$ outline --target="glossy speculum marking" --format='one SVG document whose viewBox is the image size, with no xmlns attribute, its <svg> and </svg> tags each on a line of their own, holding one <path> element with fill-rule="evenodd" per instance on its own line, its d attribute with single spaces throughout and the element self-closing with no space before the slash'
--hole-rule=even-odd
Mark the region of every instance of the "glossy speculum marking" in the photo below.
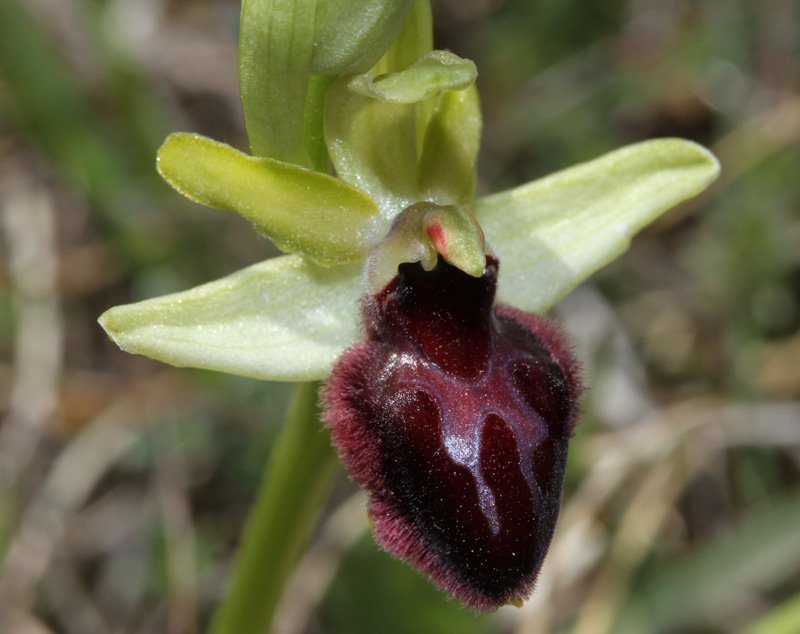
<svg viewBox="0 0 800 634">
<path fill-rule="evenodd" d="M 489 256 L 482 278 L 471 277 L 440 259 L 434 269 L 426 272 L 420 264 L 401 264 L 397 275 L 380 293 L 362 300 L 366 339 L 345 352 L 325 386 L 326 423 L 331 427 L 333 440 L 351 477 L 370 492 L 369 508 L 377 540 L 386 551 L 420 568 L 439 586 L 470 607 L 488 611 L 529 595 L 551 539 L 560 506 L 568 443 L 575 419 L 580 388 L 576 365 L 558 330 L 547 319 L 493 303 L 499 263 Z"/>
</svg>

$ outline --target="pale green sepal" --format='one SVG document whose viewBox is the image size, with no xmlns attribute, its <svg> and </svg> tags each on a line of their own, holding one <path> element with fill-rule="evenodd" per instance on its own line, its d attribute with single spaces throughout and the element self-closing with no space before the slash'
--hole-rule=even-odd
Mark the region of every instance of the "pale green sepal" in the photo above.
<svg viewBox="0 0 800 634">
<path fill-rule="evenodd" d="M 315 42 L 311 65 L 312 72 L 319 74 L 341 75 L 361 73 L 370 69 L 383 55 L 402 28 L 412 0 L 325 0 L 318 9 L 316 19 Z"/>
<path fill-rule="evenodd" d="M 348 88 L 349 78 L 339 78 L 329 89 L 325 104 L 324 132 L 330 157 L 339 178 L 369 194 L 377 202 L 384 220 L 390 220 L 406 207 L 418 200 L 416 138 L 414 105 L 384 102 L 355 92 Z"/>
<path fill-rule="evenodd" d="M 114 307 L 102 315 L 99 322 L 121 349 L 174 365 L 208 369 L 266 380 L 304 381 L 324 378 L 344 349 L 359 339 L 359 299 L 363 265 L 353 264 L 325 269 L 308 262 L 296 254 L 268 260 L 239 271 L 226 277 L 190 290 L 132 304 Z"/>
<path fill-rule="evenodd" d="M 318 0 L 242 0 L 239 42 L 239 85 L 246 128 L 253 154 L 311 167 L 311 161 L 305 148 L 304 111 L 314 40 L 315 18 Z"/>
<path fill-rule="evenodd" d="M 541 312 L 546 310 L 591 274 L 608 263 L 626 249 L 633 234 L 670 208 L 702 191 L 718 176 L 719 164 L 712 154 L 699 145 L 681 139 L 660 139 L 635 144 L 520 187 L 478 200 L 474 213 L 500 260 L 498 300 L 527 311 Z"/>
<path fill-rule="evenodd" d="M 438 50 L 426 53 L 407 69 L 401 71 L 375 76 L 367 73 L 354 77 L 349 84 L 350 89 L 366 96 L 391 102 L 408 104 L 420 102 L 444 90 L 462 90 L 473 84 L 477 76 L 477 72 L 474 62 L 460 57 L 448 51 Z"/>
<path fill-rule="evenodd" d="M 423 198 L 442 204 L 468 204 L 474 196 L 475 188 L 476 162 L 479 146 L 482 123 L 477 88 L 473 85 L 461 91 L 447 91 L 439 95 L 435 111 L 428 125 L 420 161 L 419 176 L 420 180 L 419 189 Z"/>
<path fill-rule="evenodd" d="M 332 265 L 354 260 L 364 256 L 374 240 L 375 225 L 379 212 L 375 203 L 364 193 L 331 176 L 271 159 L 251 157 L 227 145 L 196 134 L 176 133 L 168 137 L 158 152 L 157 167 L 163 178 L 178 191 L 190 199 L 207 206 L 237 212 L 252 222 L 257 230 L 267 236 L 281 249 L 288 252 L 300 252 L 323 264 Z"/>
</svg>

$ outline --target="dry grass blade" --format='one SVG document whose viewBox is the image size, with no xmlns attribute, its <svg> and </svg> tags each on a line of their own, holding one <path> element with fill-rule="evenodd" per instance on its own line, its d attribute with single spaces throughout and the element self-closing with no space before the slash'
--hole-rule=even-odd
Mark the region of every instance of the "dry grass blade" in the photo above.
<svg viewBox="0 0 800 634">
<path fill-rule="evenodd" d="M 68 520 L 85 501 L 96 484 L 110 467 L 134 442 L 136 435 L 120 422 L 127 419 L 129 403 L 121 401 L 83 431 L 61 452 L 23 517 L 8 547 L 0 576 L 0 615 L 10 614 L 13 609 L 23 609 L 33 604 L 37 586 L 47 571 L 64 533 Z M 6 631 L 0 624 L 0 631 Z"/>
<path fill-rule="evenodd" d="M 316 607 L 322 599 L 335 575 L 341 560 L 349 550 L 367 530 L 366 513 L 366 496 L 362 491 L 346 499 L 327 519 L 321 529 L 320 534 L 303 557 L 287 587 L 283 600 L 277 611 L 275 634 L 301 634 L 308 631 L 308 622 Z"/>
<path fill-rule="evenodd" d="M 188 486 L 184 460 L 180 451 L 176 449 L 160 457 L 157 467 L 156 491 L 165 538 L 167 578 L 168 586 L 168 620 L 167 633 L 172 634 L 189 634 L 197 631 L 197 589 L 196 540 L 187 490 Z"/>
<path fill-rule="evenodd" d="M 703 399 L 685 401 L 665 410 L 641 425 L 596 437 L 591 452 L 597 459 L 580 487 L 565 506 L 534 601 L 520 613 L 514 630 L 519 634 L 549 631 L 554 618 L 566 616 L 562 605 L 575 605 L 575 593 L 596 572 L 574 630 L 580 634 L 612 632 L 616 614 L 626 596 L 629 582 L 638 566 L 649 553 L 677 500 L 696 474 L 718 462 L 726 448 L 744 445 L 778 446 L 796 451 L 800 446 L 800 402 L 782 402 L 753 405 L 734 405 Z M 624 499 L 618 525 L 608 541 L 598 519 L 607 515 L 612 502 Z"/>
<path fill-rule="evenodd" d="M 23 172 L 24 167 L 7 160 L 0 167 L 0 213 L 8 255 L 10 284 L 16 306 L 13 375 L 9 398 L 9 410 L 0 428 L 0 515 L 2 523 L 13 517 L 13 499 L 17 480 L 28 465 L 41 436 L 54 415 L 62 368 L 63 328 L 56 288 L 57 257 L 55 245 L 55 224 L 53 202 L 48 192 Z"/>
</svg>

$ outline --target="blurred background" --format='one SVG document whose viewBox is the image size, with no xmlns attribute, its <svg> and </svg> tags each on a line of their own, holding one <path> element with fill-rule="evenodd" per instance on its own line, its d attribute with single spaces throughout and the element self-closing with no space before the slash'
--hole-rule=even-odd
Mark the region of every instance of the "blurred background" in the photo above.
<svg viewBox="0 0 800 634">
<path fill-rule="evenodd" d="M 480 617 L 457 607 L 411 570 L 381 554 L 368 535 L 362 497 L 342 475 L 280 612 L 280 634 L 535 633 L 800 633 L 800 4 L 792 0 L 609 0 L 441 0 L 434 2 L 437 46 L 476 60 L 485 119 L 480 186 L 485 193 L 512 186 L 632 142 L 657 136 L 682 136 L 710 146 L 723 162 L 722 178 L 710 192 L 666 215 L 637 239 L 626 255 L 569 296 L 557 310 L 585 366 L 589 390 L 571 453 L 562 517 L 534 597 L 523 606 Z M 0 0 L 0 591 L 1 634 L 190 633 L 202 631 L 222 591 L 233 553 L 286 402 L 287 386 L 169 367 L 123 353 L 107 340 L 94 320 L 110 306 L 191 287 L 276 254 L 242 219 L 190 204 L 161 183 L 154 170 L 155 150 L 170 130 L 191 130 L 246 148 L 235 77 L 239 3 L 233 0 Z"/>
</svg>

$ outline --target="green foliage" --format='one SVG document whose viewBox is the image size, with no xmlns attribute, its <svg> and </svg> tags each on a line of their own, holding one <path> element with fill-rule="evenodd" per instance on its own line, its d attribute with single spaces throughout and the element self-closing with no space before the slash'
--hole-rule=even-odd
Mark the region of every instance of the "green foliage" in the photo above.
<svg viewBox="0 0 800 634">
<path fill-rule="evenodd" d="M 442 594 L 407 566 L 382 554 L 371 539 L 362 539 L 348 554 L 341 565 L 340 573 L 330 589 L 321 608 L 320 619 L 327 631 L 344 632 L 351 634 L 371 634 L 379 631 L 386 634 L 406 634 L 410 632 L 457 632 L 465 634 L 487 634 L 493 630 L 491 619 L 466 611 L 453 602 L 445 600 Z M 386 597 L 392 597 L 392 601 L 386 601 Z"/>
</svg>

